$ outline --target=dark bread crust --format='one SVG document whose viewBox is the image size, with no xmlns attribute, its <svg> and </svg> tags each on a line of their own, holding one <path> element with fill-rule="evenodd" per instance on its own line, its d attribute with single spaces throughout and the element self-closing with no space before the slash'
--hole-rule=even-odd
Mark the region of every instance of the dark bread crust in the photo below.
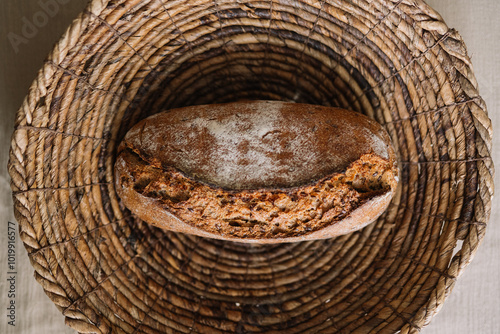
<svg viewBox="0 0 500 334">
<path fill-rule="evenodd" d="M 252 242 L 284 242 L 326 238 L 346 233 L 364 226 L 372 221 L 385 210 L 397 186 L 397 172 L 394 153 L 387 134 L 377 123 L 359 114 L 339 109 L 279 102 L 256 101 L 212 106 L 189 107 L 158 114 L 136 125 L 127 135 L 119 148 L 119 154 L 115 167 L 117 191 L 125 205 L 142 219 L 154 225 L 175 231 L 222 239 Z M 218 158 L 235 165 L 229 168 L 241 172 L 221 176 Z M 264 172 L 242 175 L 249 165 L 253 168 L 263 168 Z M 244 162 L 253 155 L 259 163 Z M 267 122 L 254 122 L 255 117 L 265 118 Z M 236 146 L 236 158 L 231 156 L 234 151 L 229 144 Z M 274 124 L 268 122 L 273 117 Z"/>
<path fill-rule="evenodd" d="M 186 107 L 154 115 L 136 124 L 127 134 L 119 150 L 128 147 L 152 164 L 164 167 L 173 167 L 197 180 L 227 189 L 237 190 L 267 188 L 286 188 L 306 184 L 322 178 L 327 175 L 343 171 L 363 154 L 374 153 L 385 159 L 390 159 L 391 149 L 389 136 L 378 123 L 361 114 L 337 108 L 273 101 L 248 101 L 235 103 Z"/>
</svg>

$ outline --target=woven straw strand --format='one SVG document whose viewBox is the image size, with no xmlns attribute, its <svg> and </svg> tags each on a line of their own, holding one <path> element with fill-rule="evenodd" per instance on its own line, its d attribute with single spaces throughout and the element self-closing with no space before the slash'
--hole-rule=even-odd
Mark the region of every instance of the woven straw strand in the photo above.
<svg viewBox="0 0 500 334">
<path fill-rule="evenodd" d="M 38 282 L 66 318 L 66 324 L 81 333 L 344 333 L 356 332 L 417 333 L 431 321 L 471 260 L 483 239 L 490 214 L 494 171 L 490 155 L 492 128 L 464 44 L 458 32 L 448 28 L 439 15 L 421 0 L 352 1 L 310 0 L 293 1 L 175 0 L 93 0 L 71 25 L 48 57 L 17 115 L 9 162 L 16 218 Z M 383 124 L 392 138 L 400 164 L 400 186 L 387 211 L 373 224 L 360 231 L 330 240 L 278 245 L 249 245 L 219 241 L 161 231 L 139 220 L 124 207 L 114 190 L 113 167 L 117 144 L 136 122 L 158 111 L 181 106 L 232 101 L 242 99 L 274 99 L 337 106 L 361 112 Z"/>
</svg>

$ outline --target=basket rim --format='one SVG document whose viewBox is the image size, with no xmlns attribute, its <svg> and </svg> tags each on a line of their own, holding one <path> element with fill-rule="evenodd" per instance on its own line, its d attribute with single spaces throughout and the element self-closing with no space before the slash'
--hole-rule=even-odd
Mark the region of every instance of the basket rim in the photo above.
<svg viewBox="0 0 500 334">
<path fill-rule="evenodd" d="M 463 273 L 472 260 L 484 238 L 486 224 L 481 222 L 474 222 L 460 249 L 454 255 L 447 267 L 447 271 L 440 277 L 438 282 L 431 294 L 431 298 L 421 307 L 411 319 L 411 323 L 405 324 L 400 333 L 415 333 L 429 324 L 432 319 L 440 310 L 445 300 L 452 291 L 456 281 Z M 29 89 L 29 92 L 16 114 L 16 118 L 29 119 L 37 107 L 37 101 L 46 95 L 50 79 L 55 71 L 55 67 L 59 66 L 72 48 L 76 45 L 78 40 L 77 36 L 84 36 L 85 30 L 85 25 L 88 20 L 86 12 L 99 17 L 111 0 L 91 0 L 86 7 L 73 21 L 53 48 Z M 481 137 L 488 149 L 488 155 L 484 157 L 491 159 L 492 127 L 485 104 L 479 94 L 477 84 L 470 59 L 467 53 L 465 44 L 460 35 L 455 33 L 466 53 L 463 57 L 466 61 L 467 71 L 471 76 L 465 79 L 470 82 L 479 102 L 483 107 L 479 113 L 473 115 L 475 121 L 487 130 Z M 26 163 L 18 153 L 19 147 L 22 151 L 26 149 L 26 143 L 20 139 L 20 133 L 26 130 L 16 122 L 16 126 L 12 135 L 11 152 L 8 167 L 12 185 L 21 192 L 29 191 L 23 183 L 15 183 L 13 169 L 20 168 Z M 402 3 L 408 2 L 425 12 L 432 20 L 425 23 L 427 29 L 441 35 L 445 33 L 456 32 L 448 27 L 441 16 L 423 0 L 401 0 L 392 2 L 397 6 Z M 493 182 L 494 168 L 492 163 L 489 167 L 490 179 L 479 178 L 479 196 L 483 196 L 486 223 L 490 216 L 491 200 L 494 193 L 494 186 Z M 97 333 L 101 332 L 83 312 L 79 313 L 64 314 L 66 318 L 66 324 L 79 332 L 91 328 Z M 31 233 L 32 227 L 26 218 L 16 214 L 16 219 L 19 223 L 20 235 L 25 247 L 32 247 Z M 42 276 L 35 270 L 37 274 L 37 279 L 47 294 L 54 293 L 54 287 L 55 277 L 47 271 L 46 276 Z M 71 302 L 62 292 L 58 295 L 62 299 L 56 304 L 61 311 L 64 305 Z M 13 192 L 14 201 L 17 193 Z M 30 258 L 33 266 L 35 261 Z"/>
</svg>

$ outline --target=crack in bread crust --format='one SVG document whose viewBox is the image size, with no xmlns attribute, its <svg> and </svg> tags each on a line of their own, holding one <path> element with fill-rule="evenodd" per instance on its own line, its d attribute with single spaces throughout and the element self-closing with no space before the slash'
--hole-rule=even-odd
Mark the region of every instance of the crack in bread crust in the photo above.
<svg viewBox="0 0 500 334">
<path fill-rule="evenodd" d="M 190 225 L 212 233 L 239 238 L 278 238 L 300 236 L 316 231 L 343 219 L 367 201 L 394 189 L 398 183 L 395 178 L 397 172 L 390 162 L 372 153 L 363 155 L 349 166 L 344 173 L 335 173 L 309 184 L 292 188 L 244 190 L 238 191 L 225 189 L 194 180 L 172 167 L 162 167 L 147 161 L 129 148 L 125 148 L 121 153 L 132 166 L 130 177 L 122 176 L 120 180 L 121 186 L 133 188 L 135 192 L 154 200 L 155 204 L 168 211 Z"/>
</svg>

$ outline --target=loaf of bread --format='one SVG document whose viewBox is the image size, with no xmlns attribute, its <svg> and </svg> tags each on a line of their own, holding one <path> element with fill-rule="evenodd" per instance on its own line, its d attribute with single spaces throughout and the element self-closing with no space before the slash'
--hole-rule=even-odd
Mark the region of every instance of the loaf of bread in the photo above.
<svg viewBox="0 0 500 334">
<path fill-rule="evenodd" d="M 117 192 L 126 207 L 144 221 L 168 230 L 233 241 L 269 243 L 301 241 L 333 237 L 359 229 L 374 221 L 387 207 L 396 189 L 398 176 L 395 154 L 388 135 L 378 123 L 361 114 L 336 108 L 274 101 L 247 101 L 224 104 L 185 107 L 160 113 L 143 120 L 130 129 L 119 147 L 115 170 L 115 184 Z"/>
</svg>

